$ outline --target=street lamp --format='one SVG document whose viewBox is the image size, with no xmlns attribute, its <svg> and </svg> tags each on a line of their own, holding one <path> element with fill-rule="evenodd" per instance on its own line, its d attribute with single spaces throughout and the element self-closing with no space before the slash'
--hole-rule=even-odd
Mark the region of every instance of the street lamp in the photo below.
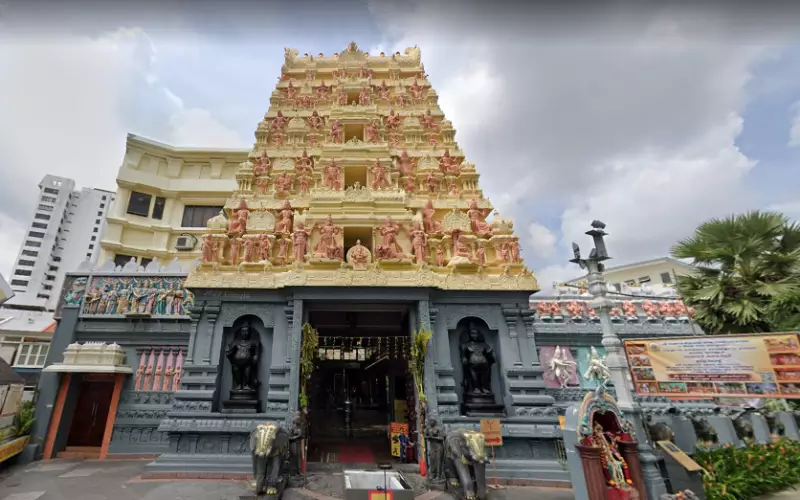
<svg viewBox="0 0 800 500">
<path fill-rule="evenodd" d="M 606 224 L 595 219 L 591 224 L 592 229 L 585 233 L 593 238 L 594 246 L 587 259 L 581 259 L 579 245 L 572 243 L 574 258 L 569 261 L 587 270 L 588 291 L 593 297 L 590 305 L 597 313 L 602 329 L 602 344 L 606 352 L 606 365 L 609 370 L 616 395 L 618 405 L 634 427 L 638 437 L 637 441 L 643 475 L 649 499 L 657 499 L 667 492 L 658 464 L 658 459 L 653 453 L 640 407 L 633 397 L 634 391 L 629 375 L 629 369 L 622 342 L 614 330 L 610 314 L 614 304 L 608 297 L 608 289 L 603 276 L 605 268 L 603 262 L 610 259 L 605 244 L 604 237 L 609 234 L 604 231 Z"/>
</svg>

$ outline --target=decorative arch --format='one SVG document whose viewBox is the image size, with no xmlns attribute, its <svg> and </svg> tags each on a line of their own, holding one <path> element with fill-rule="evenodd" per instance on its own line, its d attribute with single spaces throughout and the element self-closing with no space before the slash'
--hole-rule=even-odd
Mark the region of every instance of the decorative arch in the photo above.
<svg viewBox="0 0 800 500">
<path fill-rule="evenodd" d="M 484 306 L 457 306 L 457 307 L 447 307 L 446 323 L 448 330 L 456 329 L 463 320 L 470 317 L 482 320 L 490 330 L 500 330 L 500 324 L 496 315 L 492 310 Z"/>
<path fill-rule="evenodd" d="M 224 311 L 219 321 L 223 327 L 232 327 L 241 318 L 245 316 L 253 316 L 260 319 L 264 327 L 269 328 L 274 327 L 274 319 L 271 311 L 261 308 L 257 308 L 248 304 L 240 304 L 242 305 L 237 305 L 225 307 Z"/>
</svg>

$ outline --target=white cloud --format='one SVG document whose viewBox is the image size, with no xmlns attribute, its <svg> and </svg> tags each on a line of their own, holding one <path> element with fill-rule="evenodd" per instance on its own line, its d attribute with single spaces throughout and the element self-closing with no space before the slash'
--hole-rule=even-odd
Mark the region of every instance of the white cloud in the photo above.
<svg viewBox="0 0 800 500">
<path fill-rule="evenodd" d="M 38 183 L 46 173 L 72 178 L 81 186 L 115 189 L 115 178 L 124 153 L 126 134 L 132 132 L 177 145 L 202 143 L 207 146 L 235 146 L 245 144 L 245 140 L 218 122 L 206 110 L 185 107 L 181 99 L 159 84 L 153 72 L 157 60 L 154 43 L 142 29 L 121 29 L 95 38 L 65 35 L 54 37 L 0 37 L 0 149 L 0 164 L 4 182 L 0 184 L 0 217 L 26 224 L 33 211 Z M 8 223 L 0 227 L 0 239 L 9 250 L 0 255 L 0 270 L 10 270 L 22 236 Z M 143 115 L 152 114 L 156 108 L 166 113 L 165 120 L 149 120 L 149 124 L 137 129 Z"/>
<path fill-rule="evenodd" d="M 800 100 L 792 106 L 794 113 L 792 123 L 790 128 L 789 139 L 789 147 L 796 147 L 800 146 Z"/>
<path fill-rule="evenodd" d="M 447 117 L 453 121 L 459 143 L 478 169 L 486 195 L 513 215 L 517 226 L 549 236 L 526 248 L 524 255 L 539 276 L 577 277 L 579 270 L 568 271 L 561 263 L 571 257 L 571 240 L 589 249 L 590 239 L 583 234 L 594 218 L 608 223 L 610 253 L 618 263 L 668 254 L 670 246 L 707 218 L 753 207 L 744 175 L 758 164 L 736 148 L 753 65 L 764 57 L 774 57 L 776 47 L 781 48 L 790 26 L 772 20 L 770 32 L 747 32 L 746 15 L 768 15 L 721 8 L 701 16 L 699 11 L 671 8 L 607 13 L 569 11 L 569 23 L 560 12 L 546 12 L 537 18 L 532 11 L 516 11 L 469 4 L 456 12 L 433 2 L 376 2 L 369 3 L 393 47 L 420 45 L 424 64 Z M 561 238 L 551 252 L 550 236 Z M 545 212 L 551 216 L 547 221 L 538 215 Z"/>
<path fill-rule="evenodd" d="M 557 237 L 552 231 L 543 225 L 532 221 L 528 226 L 528 244 L 533 255 L 547 259 L 551 258 L 555 255 L 556 249 Z"/>
</svg>

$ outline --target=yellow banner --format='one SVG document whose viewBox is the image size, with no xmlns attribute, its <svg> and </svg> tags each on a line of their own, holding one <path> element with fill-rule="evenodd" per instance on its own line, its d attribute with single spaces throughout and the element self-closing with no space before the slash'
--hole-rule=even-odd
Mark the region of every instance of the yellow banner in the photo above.
<svg viewBox="0 0 800 500">
<path fill-rule="evenodd" d="M 409 436 L 409 426 L 407 423 L 391 422 L 390 423 L 391 451 L 391 455 L 395 457 L 401 457 L 401 453 L 402 449 L 401 444 L 401 436 L 405 436 L 406 440 Z"/>
<path fill-rule="evenodd" d="M 800 341 L 797 333 L 785 334 L 684 337 L 664 339 L 625 340 L 625 349 L 637 393 L 651 396 L 720 398 L 724 397 L 747 398 L 800 398 Z"/>
<path fill-rule="evenodd" d="M 29 440 L 29 436 L 25 436 L 4 444 L 0 446 L 0 462 L 2 462 L 22 452 L 22 451 L 27 444 Z"/>
</svg>

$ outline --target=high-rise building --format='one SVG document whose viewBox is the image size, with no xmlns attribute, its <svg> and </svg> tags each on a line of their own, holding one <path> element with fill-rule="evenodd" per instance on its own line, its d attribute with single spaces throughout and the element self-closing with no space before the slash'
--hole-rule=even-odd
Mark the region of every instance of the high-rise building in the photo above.
<svg viewBox="0 0 800 500">
<path fill-rule="evenodd" d="M 27 233 L 23 241 L 10 278 L 10 285 L 16 295 L 10 302 L 15 305 L 38 306 L 53 311 L 58 301 L 58 296 L 66 272 L 73 271 L 84 261 L 96 262 L 100 250 L 99 243 L 105 228 L 105 217 L 115 197 L 113 192 L 90 188 L 75 190 L 75 180 L 47 174 L 39 184 L 39 194 L 36 207 Z"/>
</svg>

